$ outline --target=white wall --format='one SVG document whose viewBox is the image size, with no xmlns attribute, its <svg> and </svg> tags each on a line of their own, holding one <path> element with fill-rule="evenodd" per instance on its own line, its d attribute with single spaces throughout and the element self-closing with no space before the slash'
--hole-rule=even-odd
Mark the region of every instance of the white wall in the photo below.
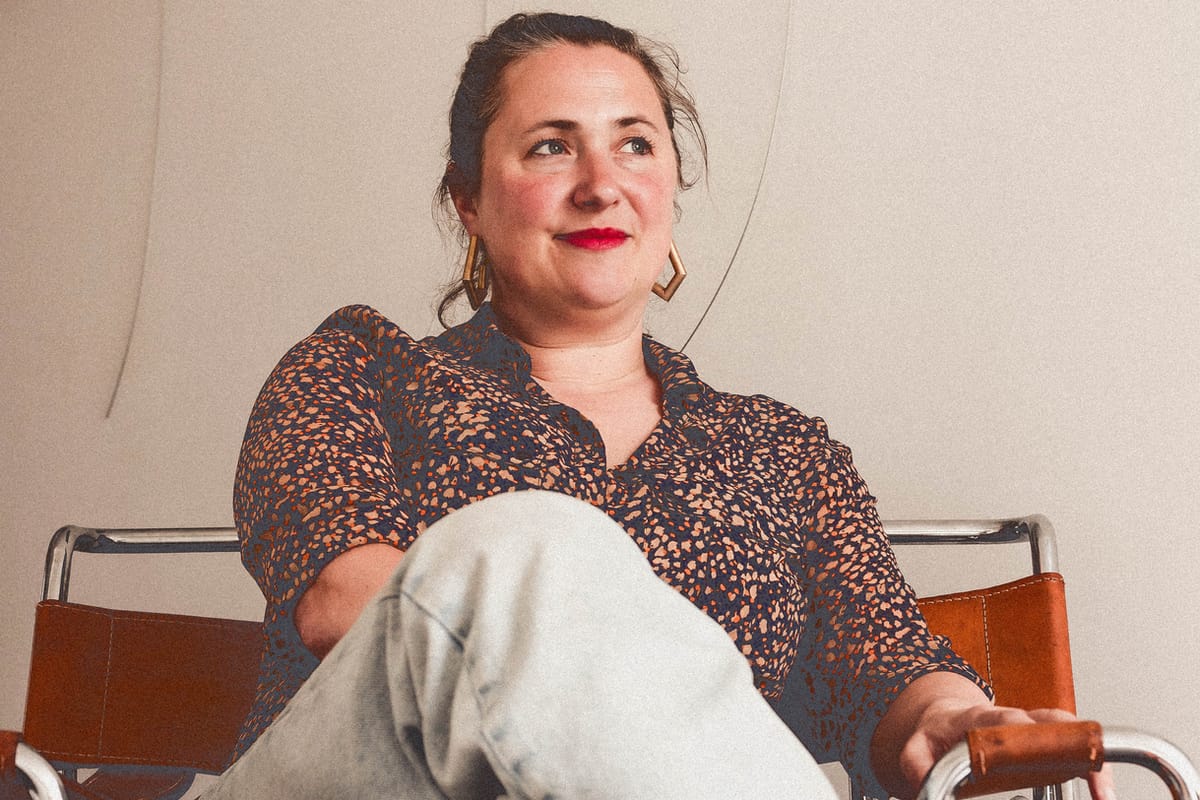
<svg viewBox="0 0 1200 800">
<path fill-rule="evenodd" d="M 1192 572 L 1200 558 L 1195 510 L 1200 482 L 1200 314 L 1200 7 L 1193 3 L 1052 5 L 817 3 L 773 0 L 748 13 L 729 5 L 568 3 L 673 42 L 681 51 L 711 139 L 711 180 L 685 195 L 677 239 L 691 275 L 675 302 L 651 315 L 652 330 L 677 346 L 704 317 L 687 350 L 717 387 L 767 393 L 827 418 L 892 518 L 1046 513 L 1056 523 L 1067 576 L 1080 709 L 1087 716 L 1162 732 L 1200 760 L 1194 673 L 1200 656 L 1200 597 Z M 432 299 L 458 260 L 429 220 L 449 97 L 468 42 L 517 6 L 475 2 L 228 4 L 55 4 L 10 0 L 0 6 L 0 389 L 7 412 L 0 422 L 0 644 L 0 727 L 20 727 L 32 616 L 46 538 L 57 525 L 196 525 L 228 523 L 233 465 L 249 405 L 273 361 L 339 304 L 367 301 L 417 333 L 433 332 Z M 259 612 L 255 587 L 232 565 L 207 561 L 128 581 L 130 567 L 80 566 L 78 597 L 191 609 L 249 617 Z M 920 589 L 972 579 L 914 563 Z"/>
</svg>

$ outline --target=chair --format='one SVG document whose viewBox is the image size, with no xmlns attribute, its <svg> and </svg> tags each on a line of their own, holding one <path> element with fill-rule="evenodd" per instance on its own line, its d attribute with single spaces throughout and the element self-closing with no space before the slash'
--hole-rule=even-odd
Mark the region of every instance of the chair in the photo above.
<svg viewBox="0 0 1200 800">
<path fill-rule="evenodd" d="M 103 800 L 182 797 L 198 773 L 219 773 L 229 762 L 238 731 L 252 701 L 262 647 L 262 623 L 180 615 L 115 610 L 67 602 L 73 557 L 76 552 L 109 554 L 238 551 L 234 528 L 159 530 L 99 530 L 66 525 L 53 535 L 46 557 L 43 599 L 37 606 L 23 742 L 16 747 L 15 765 L 34 786 L 34 797 Z M 80 784 L 74 780 L 80 768 L 97 770 Z M 0 773 L 0 799 L 4 799 L 4 776 Z M 62 779 L 41 757 L 62 771 Z"/>
<path fill-rule="evenodd" d="M 919 599 L 919 605 L 932 631 L 947 637 L 955 650 L 992 685 L 998 703 L 1023 708 L 1059 708 L 1075 713 L 1075 700 L 1067 627 L 1064 582 L 1057 570 L 1057 550 L 1052 525 L 1041 515 L 1009 520 L 886 521 L 885 530 L 894 548 L 925 545 L 992 546 L 1024 543 L 1030 554 L 1030 571 L 1021 578 L 998 586 Z M 776 711 L 791 726 L 802 711 L 803 686 L 794 680 L 785 689 Z M 1035 795 L 1057 798 L 1064 794 L 1062 786 L 1035 788 Z M 863 796 L 858 787 L 851 787 L 851 797 Z"/>
<path fill-rule="evenodd" d="M 1052 527 L 1044 517 L 1032 516 L 1017 520 L 971 521 L 895 521 L 885 526 L 893 547 L 927 544 L 989 546 L 1023 542 L 1028 546 L 1031 568 L 1029 575 L 998 586 L 920 599 L 919 605 L 933 631 L 949 638 L 953 648 L 991 684 L 998 703 L 1025 709 L 1057 708 L 1076 713 L 1063 579 L 1058 570 L 1057 548 Z"/>
<path fill-rule="evenodd" d="M 16 797 L 122 800 L 182 797 L 197 773 L 219 773 L 230 760 L 239 725 L 252 702 L 263 629 L 255 622 L 97 608 L 67 601 L 74 553 L 108 554 L 237 551 L 237 536 L 233 528 L 129 530 L 104 530 L 67 526 L 54 533 L 47 554 L 43 598 L 37 607 L 31 672 L 23 736 L 9 732 L 0 737 L 0 800 Z M 1002 586 L 924 599 L 921 603 L 933 630 L 948 636 L 957 650 L 995 685 L 999 701 L 1017 706 L 1074 708 L 1062 580 L 1057 574 L 1053 531 L 1043 518 L 1032 517 L 1008 521 L 888 522 L 885 526 L 894 545 L 1027 543 L 1032 556 L 1032 575 Z M 1143 763 L 1177 764 L 1174 754 L 1160 757 L 1145 739 L 1137 741 Z M 958 769 L 937 786 L 954 789 L 963 778 Z M 1188 785 L 1186 767 L 1172 767 L 1180 785 Z M 85 781 L 75 781 L 80 769 L 96 769 Z M 786 691 L 782 717 L 788 713 Z"/>
</svg>

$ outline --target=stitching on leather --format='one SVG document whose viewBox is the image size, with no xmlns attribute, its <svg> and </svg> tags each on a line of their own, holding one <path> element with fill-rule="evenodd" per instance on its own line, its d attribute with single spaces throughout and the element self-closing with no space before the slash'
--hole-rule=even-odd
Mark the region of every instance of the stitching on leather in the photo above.
<svg viewBox="0 0 1200 800">
<path fill-rule="evenodd" d="M 1046 583 L 1064 584 L 1064 578 L 1056 573 L 1037 576 L 1036 580 L 1023 581 L 1018 585 L 1003 589 L 940 599 L 921 599 L 920 603 L 927 605 L 951 604 L 966 600 L 980 600 L 982 608 L 983 630 L 987 675 L 983 677 L 990 683 L 995 694 L 999 694 L 993 675 L 990 647 L 990 628 L 988 620 L 987 602 L 989 598 L 1024 589 L 1036 585 Z"/>
<path fill-rule="evenodd" d="M 54 750 L 46 748 L 38 748 L 38 752 L 45 756 L 60 756 L 66 759 L 76 760 L 94 758 L 97 765 L 105 766 L 131 764 L 143 764 L 168 767 L 179 767 L 191 770 L 207 771 L 215 774 L 223 771 L 224 767 L 212 762 L 206 762 L 197 767 L 195 763 L 181 760 L 167 760 L 127 757 L 119 755 L 103 756 L 64 750 Z"/>
<path fill-rule="evenodd" d="M 187 625 L 206 628 L 221 629 L 226 627 L 226 622 L 257 624 L 251 621 L 232 620 L 217 622 L 181 619 L 162 619 L 159 615 L 109 609 L 100 609 L 68 603 L 47 605 L 43 607 L 48 613 L 63 616 L 77 613 L 100 617 L 109 623 L 109 637 L 98 739 L 95 748 L 85 752 L 74 750 L 58 750 L 42 747 L 38 751 L 47 756 L 60 756 L 66 759 L 87 761 L 93 759 L 99 763 L 142 764 L 197 769 L 193 762 L 103 755 L 103 735 L 112 665 L 116 625 L 119 618 L 166 625 Z M 220 771 L 224 765 L 213 763 L 204 763 L 199 769 L 210 771 Z"/>
<path fill-rule="evenodd" d="M 259 622 L 248 620 L 231 620 L 209 621 L 202 619 L 175 618 L 165 619 L 161 615 L 150 612 L 140 612 L 121 610 L 99 610 L 77 605 L 76 604 L 46 606 L 59 614 L 80 613 L 89 614 L 111 620 L 128 620 L 174 626 L 179 625 L 220 629 L 226 628 L 229 623 L 262 626 Z"/>
<path fill-rule="evenodd" d="M 982 600 L 983 632 L 986 658 L 987 680 L 991 684 L 994 695 L 999 693 L 995 683 L 992 666 L 990 646 L 990 631 L 988 617 L 988 599 L 985 595 Z"/>
<path fill-rule="evenodd" d="M 48 605 L 42 607 L 51 612 L 58 614 L 83 613 L 108 619 L 112 619 L 112 613 L 106 611 L 68 603 Z"/>
<path fill-rule="evenodd" d="M 115 635 L 115 620 L 109 616 L 109 637 L 103 695 L 96 747 L 97 751 L 97 758 L 103 751 L 103 741 L 105 722 L 107 711 L 107 703 L 112 672 L 113 646 Z"/>
<path fill-rule="evenodd" d="M 240 620 L 229 620 L 217 622 L 195 621 L 184 619 L 164 619 L 153 614 L 137 615 L 126 612 L 122 612 L 114 618 L 170 626 L 185 625 L 195 627 L 219 629 L 225 629 L 229 623 L 233 623 L 262 626 L 259 622 Z"/>
<path fill-rule="evenodd" d="M 933 605 L 951 603 L 972 599 L 984 599 L 1020 590 L 1036 584 L 1047 583 L 1054 583 L 1063 584 L 1064 580 L 1062 576 L 1055 574 L 1048 574 L 1037 576 L 1037 580 L 1023 582 L 1019 585 L 999 590 L 989 591 L 985 593 L 957 595 L 953 597 L 937 599 L 919 599 L 920 604 Z"/>
</svg>

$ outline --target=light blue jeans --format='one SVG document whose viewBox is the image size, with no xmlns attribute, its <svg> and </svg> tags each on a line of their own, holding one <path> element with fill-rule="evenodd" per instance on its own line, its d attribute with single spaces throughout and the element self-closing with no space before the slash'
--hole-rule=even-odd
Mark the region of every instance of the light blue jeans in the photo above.
<svg viewBox="0 0 1200 800">
<path fill-rule="evenodd" d="M 265 733 L 204 795 L 208 800 L 334 798 L 559 798 L 654 798 L 796 798 L 832 800 L 835 794 L 814 761 L 754 688 L 749 666 L 722 628 L 654 574 L 644 555 L 623 529 L 596 508 L 562 494 L 528 491 L 496 496 L 452 513 L 421 534 L 390 581 Z"/>
</svg>

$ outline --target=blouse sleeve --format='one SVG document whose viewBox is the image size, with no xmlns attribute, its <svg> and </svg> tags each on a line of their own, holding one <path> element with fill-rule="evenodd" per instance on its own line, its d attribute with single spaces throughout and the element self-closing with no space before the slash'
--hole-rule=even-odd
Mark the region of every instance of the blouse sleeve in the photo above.
<svg viewBox="0 0 1200 800">
<path fill-rule="evenodd" d="M 254 405 L 241 451 L 235 483 L 234 506 L 244 564 L 260 586 L 276 619 L 291 619 L 294 606 L 322 567 L 336 556 L 356 546 L 377 541 L 405 549 L 416 535 L 407 510 L 400 502 L 375 359 L 353 333 L 324 326 L 293 348 L 272 372 Z"/>
<path fill-rule="evenodd" d="M 811 693 L 813 730 L 807 740 L 823 744 L 847 767 L 852 780 L 872 797 L 888 797 L 870 767 L 870 745 L 875 728 L 896 695 L 915 678 L 931 672 L 948 671 L 965 676 L 990 693 L 985 683 L 950 647 L 946 639 L 931 634 L 917 606 L 915 595 L 901 574 L 875 508 L 875 501 L 852 464 L 849 449 L 826 436 L 824 423 L 816 419 L 822 456 L 813 460 L 817 477 L 802 489 L 808 534 L 800 560 L 807 616 L 794 665 Z"/>
</svg>

